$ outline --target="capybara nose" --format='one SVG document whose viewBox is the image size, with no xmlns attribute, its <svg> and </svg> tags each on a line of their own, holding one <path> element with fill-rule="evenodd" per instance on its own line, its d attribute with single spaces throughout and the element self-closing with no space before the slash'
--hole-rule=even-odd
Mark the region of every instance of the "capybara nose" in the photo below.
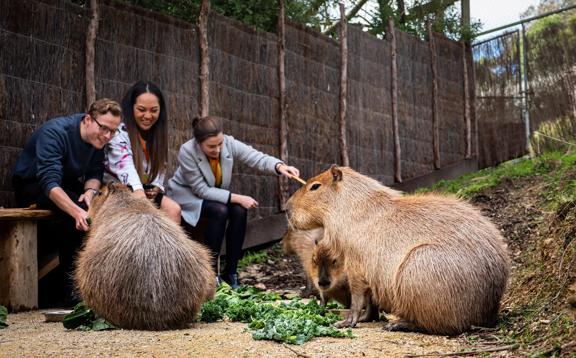
<svg viewBox="0 0 576 358">
<path fill-rule="evenodd" d="M 318 280 L 318 284 L 321 288 L 325 289 L 329 287 L 331 282 L 329 279 L 325 278 L 322 278 Z"/>
</svg>

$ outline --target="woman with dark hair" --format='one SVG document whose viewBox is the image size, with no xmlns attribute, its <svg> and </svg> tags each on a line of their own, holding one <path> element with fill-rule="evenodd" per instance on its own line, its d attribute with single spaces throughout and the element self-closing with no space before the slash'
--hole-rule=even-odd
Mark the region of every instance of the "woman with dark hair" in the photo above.
<svg viewBox="0 0 576 358">
<path fill-rule="evenodd" d="M 239 161 L 255 169 L 273 174 L 299 177 L 299 169 L 287 165 L 277 158 L 265 154 L 223 133 L 222 121 L 218 118 L 209 116 L 193 120 L 193 138 L 181 146 L 178 158 L 179 165 L 173 177 L 168 181 L 167 194 L 181 205 L 183 219 L 192 226 L 196 226 L 200 218 L 206 219 L 207 225 L 204 231 L 205 240 L 214 257 L 213 268 L 217 272 L 217 258 L 220 252 L 224 237 L 226 237 L 226 267 L 222 277 L 234 288 L 238 287 L 237 265 L 241 256 L 247 221 L 247 210 L 258 206 L 258 202 L 253 197 L 229 192 L 234 161 Z M 220 276 L 215 279 L 220 283 Z"/>
<path fill-rule="evenodd" d="M 110 141 L 106 148 L 106 169 L 115 179 L 131 187 L 135 195 L 148 198 L 150 200 L 176 222 L 180 224 L 180 207 L 175 201 L 164 195 L 164 179 L 168 152 L 167 147 L 167 109 L 162 91 L 153 83 L 148 81 L 141 81 L 134 84 L 126 93 L 122 101 L 123 121 L 119 128 L 119 134 Z"/>
</svg>

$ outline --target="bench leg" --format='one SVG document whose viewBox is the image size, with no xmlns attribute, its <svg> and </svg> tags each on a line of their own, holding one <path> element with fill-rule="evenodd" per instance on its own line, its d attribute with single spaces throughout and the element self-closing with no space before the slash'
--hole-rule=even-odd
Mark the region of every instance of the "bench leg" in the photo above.
<svg viewBox="0 0 576 358">
<path fill-rule="evenodd" d="M 37 309 L 38 305 L 38 281 L 37 246 L 37 226 L 36 221 L 26 220 L 20 221 L 0 221 L 0 305 L 6 306 L 10 311 L 15 312 L 24 310 Z"/>
</svg>

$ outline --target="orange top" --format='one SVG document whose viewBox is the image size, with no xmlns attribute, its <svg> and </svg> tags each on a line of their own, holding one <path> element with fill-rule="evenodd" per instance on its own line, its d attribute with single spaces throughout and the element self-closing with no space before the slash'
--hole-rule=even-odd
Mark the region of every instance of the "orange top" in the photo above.
<svg viewBox="0 0 576 358">
<path fill-rule="evenodd" d="M 141 178 L 142 183 L 147 183 L 149 178 L 148 177 L 147 169 L 150 164 L 150 156 L 147 147 L 146 142 L 139 133 L 138 135 L 142 149 L 143 151 L 146 159 L 146 163 L 145 174 L 144 172 Z"/>
<path fill-rule="evenodd" d="M 220 161 L 219 159 L 215 159 L 209 158 L 210 164 L 210 166 L 215 178 L 215 186 L 219 188 L 222 182 L 222 173 Z"/>
</svg>

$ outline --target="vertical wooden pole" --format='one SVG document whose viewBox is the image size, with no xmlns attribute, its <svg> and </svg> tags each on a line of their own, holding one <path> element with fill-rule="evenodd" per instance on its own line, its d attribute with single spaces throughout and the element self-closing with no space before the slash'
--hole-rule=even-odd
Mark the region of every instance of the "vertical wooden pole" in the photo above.
<svg viewBox="0 0 576 358">
<path fill-rule="evenodd" d="M 347 39 L 347 24 L 344 4 L 340 2 L 340 43 L 341 65 L 340 87 L 339 110 L 340 147 L 341 153 L 341 161 L 343 166 L 349 166 L 348 150 L 346 136 L 346 119 L 347 103 L 346 99 L 347 95 L 347 58 L 348 54 Z"/>
<path fill-rule="evenodd" d="M 86 100 L 85 107 L 87 110 L 96 99 L 95 78 L 95 42 L 98 30 L 99 22 L 99 0 L 90 0 L 91 16 L 87 32 L 85 46 L 85 82 Z"/>
<path fill-rule="evenodd" d="M 439 134 L 438 101 L 438 71 L 437 69 L 438 63 L 436 45 L 431 23 L 428 23 L 427 27 L 428 33 L 428 37 L 431 60 L 432 84 L 432 117 L 433 137 L 432 139 L 433 143 L 434 165 L 435 170 L 440 168 Z"/>
<path fill-rule="evenodd" d="M 285 11 L 284 0 L 278 0 L 279 10 L 277 28 L 278 64 L 279 101 L 280 134 L 279 132 L 280 150 L 280 159 L 286 163 L 288 160 L 288 147 L 287 143 L 288 131 L 288 126 L 286 118 L 287 105 L 286 100 L 285 58 Z M 280 206 L 283 211 L 285 208 L 285 204 L 288 199 L 288 178 L 284 176 L 279 176 L 279 186 Z"/>
<path fill-rule="evenodd" d="M 199 113 L 201 117 L 209 116 L 209 68 L 208 39 L 207 33 L 208 29 L 208 16 L 210 9 L 210 0 L 202 0 L 198 22 L 199 43 L 200 55 L 200 67 L 199 71 L 200 93 Z"/>
<path fill-rule="evenodd" d="M 465 134 L 466 138 L 465 155 L 466 160 L 472 158 L 472 132 L 471 128 L 470 107 L 470 101 L 468 69 L 468 64 L 467 47 L 466 42 L 461 40 L 462 50 L 463 76 L 464 106 Z"/>
<path fill-rule="evenodd" d="M 398 113 L 398 106 L 397 99 L 398 91 L 397 56 L 397 49 L 394 25 L 394 20 L 390 17 L 388 21 L 388 36 L 390 43 L 391 73 L 391 110 L 393 129 L 394 151 L 394 177 L 396 182 L 400 183 L 402 182 L 401 171 L 401 151 L 399 134 Z"/>
</svg>

